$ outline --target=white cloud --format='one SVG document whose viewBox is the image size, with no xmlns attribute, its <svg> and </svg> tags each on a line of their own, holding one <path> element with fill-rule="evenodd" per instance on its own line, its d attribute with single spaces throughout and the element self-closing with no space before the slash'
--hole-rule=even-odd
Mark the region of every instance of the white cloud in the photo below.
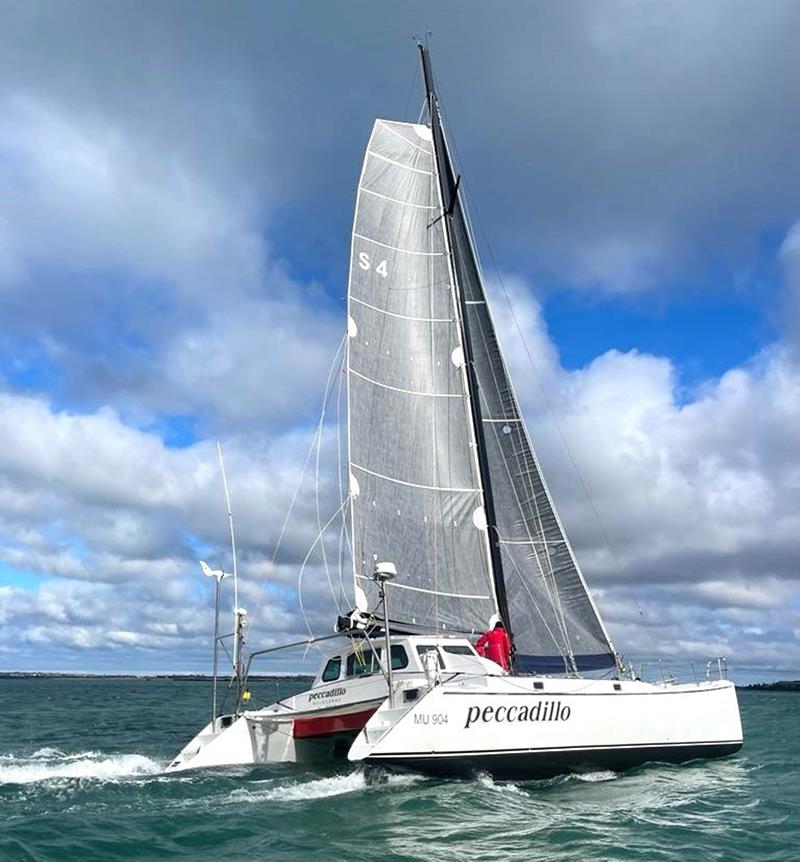
<svg viewBox="0 0 800 862">
<path fill-rule="evenodd" d="M 608 615 L 619 647 L 654 653 L 653 629 L 674 658 L 706 648 L 774 666 L 800 658 L 786 634 L 796 627 L 800 578 L 795 536 L 800 535 L 799 480 L 793 431 L 800 421 L 800 371 L 787 353 L 777 348 L 703 386 L 691 401 L 676 400 L 675 371 L 667 359 L 636 353 L 608 352 L 582 370 L 567 372 L 560 365 L 538 307 L 519 281 L 510 280 L 515 308 L 549 398 L 528 397 L 531 430 L 545 470 L 586 573 Z M 15 613 L 29 622 L 31 643 L 48 639 L 78 648 L 121 648 L 149 638 L 149 648 L 195 643 L 197 628 L 170 628 L 183 607 L 196 608 L 201 591 L 186 533 L 225 557 L 226 530 L 214 448 L 210 441 L 179 450 L 165 448 L 158 436 L 129 427 L 109 408 L 87 416 L 55 411 L 43 400 L 5 394 L 0 405 L 0 474 L 4 475 L 2 559 L 15 567 L 102 588 L 103 604 L 89 602 L 78 612 L 74 593 L 48 585 L 35 601 L 20 591 L 6 601 L 5 617 Z M 260 602 L 255 585 L 266 574 L 272 586 L 252 631 L 262 637 L 306 631 L 296 603 L 298 564 L 317 531 L 313 499 L 305 487 L 286 542 L 284 564 L 272 566 L 270 549 L 300 471 L 309 434 L 293 433 L 277 439 L 238 438 L 227 448 L 245 577 L 244 595 L 253 608 Z M 303 597 L 315 629 L 326 628 L 341 590 L 337 560 L 331 575 L 333 598 L 318 557 L 305 575 Z M 500 310 L 497 319 L 520 392 L 527 396 L 538 388 L 509 316 Z M 85 617 L 101 620 L 135 587 L 158 609 L 141 625 L 136 616 L 101 625 L 107 634 L 90 634 Z M 625 571 L 620 573 L 561 443 L 563 434 Z M 323 478 L 323 513 L 335 509 L 336 481 L 329 471 Z M 647 612 L 644 621 L 633 611 L 627 582 Z M 335 433 L 325 438 L 327 464 L 333 463 Z M 546 414 L 548 402 L 559 419 Z"/>
<path fill-rule="evenodd" d="M 206 656 L 211 594 L 195 569 L 198 552 L 226 560 L 228 535 L 212 437 L 223 433 L 237 518 L 246 599 L 255 606 L 257 581 L 269 577 L 258 633 L 304 633 L 294 597 L 298 564 L 318 529 L 313 497 L 304 492 L 277 566 L 270 552 L 303 461 L 312 404 L 317 405 L 341 324 L 341 311 L 311 273 L 343 270 L 349 215 L 358 159 L 372 114 L 400 114 L 414 57 L 407 43 L 365 38 L 357 59 L 338 33 L 338 14 L 321 4 L 307 55 L 299 63 L 292 34 L 300 13 L 246 6 L 231 17 L 212 4 L 162 7 L 155 16 L 124 3 L 91 13 L 28 4 L 6 17 L 0 63 L 0 317 L 0 348 L 11 353 L 13 370 L 51 365 L 57 380 L 39 384 L 36 397 L 0 390 L 0 564 L 30 575 L 34 589 L 0 588 L 1 647 L 12 662 L 24 649 L 93 651 L 94 655 Z M 499 254 L 574 282 L 620 292 L 655 287 L 706 253 L 732 267 L 748 257 L 760 229 L 796 220 L 800 196 L 795 168 L 797 52 L 792 41 L 794 6 L 778 3 L 755 15 L 747 4 L 669 9 L 611 4 L 522 15 L 513 28 L 481 5 L 468 6 L 436 60 L 445 102 Z M 797 657 L 800 503 L 795 434 L 800 416 L 798 231 L 795 225 L 781 247 L 790 298 L 784 341 L 689 394 L 677 392 L 678 371 L 667 357 L 609 351 L 578 371 L 565 371 L 524 278 L 505 281 L 538 371 L 535 376 L 503 299 L 494 304 L 496 320 L 548 479 L 619 646 L 679 653 L 723 650 L 766 666 Z M 315 626 L 328 626 L 331 609 L 328 578 L 316 558 L 305 577 L 304 599 Z M 405 32 L 414 9 L 362 15 L 356 29 Z M 161 438 L 174 413 L 195 420 L 198 443 L 173 450 Z M 571 467 L 574 458 L 625 570 L 621 575 Z M 324 512 L 336 507 L 336 479 L 324 476 Z M 633 583 L 648 619 L 632 611 L 625 581 Z M 529 51 L 533 32 L 550 34 L 537 53 Z M 264 54 L 261 36 L 268 24 L 274 50 Z M 367 81 L 355 66 L 376 70 Z M 40 33 L 54 34 L 43 52 Z M 653 629 L 662 643 L 646 645 Z"/>
</svg>

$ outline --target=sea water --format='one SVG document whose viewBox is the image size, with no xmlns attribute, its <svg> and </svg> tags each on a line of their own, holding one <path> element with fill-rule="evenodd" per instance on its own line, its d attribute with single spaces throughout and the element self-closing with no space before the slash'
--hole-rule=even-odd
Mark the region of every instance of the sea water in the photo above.
<svg viewBox="0 0 800 862">
<path fill-rule="evenodd" d="M 388 860 L 443 860 L 632 860 L 786 862 L 800 861 L 800 693 L 739 692 L 746 742 L 740 754 L 719 760 L 676 765 L 652 764 L 620 774 L 608 771 L 532 782 L 496 782 L 485 776 L 459 782 L 412 776 L 391 776 L 383 783 L 369 782 L 360 768 L 348 764 L 322 769 L 285 765 L 164 776 L 161 770 L 208 718 L 210 686 L 203 682 L 164 680 L 0 679 L 0 862 L 15 860 L 242 860 Z M 254 701 L 264 703 L 301 688 L 297 683 L 260 682 L 254 686 Z"/>
</svg>

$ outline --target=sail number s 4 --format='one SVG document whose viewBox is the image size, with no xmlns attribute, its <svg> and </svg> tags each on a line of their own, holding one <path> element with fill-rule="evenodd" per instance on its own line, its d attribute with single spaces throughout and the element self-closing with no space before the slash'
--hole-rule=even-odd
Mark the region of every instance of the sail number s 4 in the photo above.
<svg viewBox="0 0 800 862">
<path fill-rule="evenodd" d="M 358 264 L 361 269 L 365 271 L 368 271 L 372 269 L 372 261 L 368 253 L 364 252 L 359 252 L 358 257 Z M 388 277 L 388 271 L 387 260 L 384 259 L 380 261 L 373 271 L 385 278 Z"/>
<path fill-rule="evenodd" d="M 417 725 L 444 725 L 448 724 L 448 715 L 440 713 L 418 713 L 414 715 L 414 723 Z"/>
</svg>

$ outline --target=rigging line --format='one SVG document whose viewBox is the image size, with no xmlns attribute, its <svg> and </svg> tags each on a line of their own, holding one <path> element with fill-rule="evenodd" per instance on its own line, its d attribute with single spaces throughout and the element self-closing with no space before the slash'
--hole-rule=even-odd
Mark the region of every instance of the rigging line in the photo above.
<svg viewBox="0 0 800 862">
<path fill-rule="evenodd" d="M 311 441 L 302 470 L 293 494 L 290 504 L 283 522 L 270 561 L 269 570 L 262 579 L 255 610 L 252 619 L 251 628 L 258 619 L 259 612 L 263 601 L 267 579 L 273 568 L 288 524 L 294 508 L 314 451 L 316 436 L 316 432 Z M 342 348 L 342 344 L 346 344 L 347 336 L 346 333 L 334 356 L 333 365 L 335 365 L 338 355 Z M 330 393 L 325 393 L 323 401 L 328 397 Z"/>
<path fill-rule="evenodd" d="M 346 370 L 343 366 L 338 377 L 336 408 L 337 440 L 337 477 L 340 502 L 346 498 L 343 479 L 344 475 L 343 467 L 342 436 L 341 432 L 342 426 L 342 411 L 341 406 L 343 385 L 346 378 Z M 344 582 L 344 549 L 346 538 L 347 513 L 343 510 L 339 539 L 338 561 L 340 594 L 343 606 L 347 605 L 347 600 Z M 346 357 L 342 358 L 346 364 Z"/>
<path fill-rule="evenodd" d="M 342 523 L 339 529 L 338 554 L 339 586 L 341 604 L 344 608 L 348 603 L 345 590 L 344 581 L 344 551 L 346 544 L 345 532 L 346 530 L 346 518 L 347 514 L 345 510 L 342 511 Z"/>
<path fill-rule="evenodd" d="M 414 72 L 411 85 L 408 92 L 408 95 L 402 116 L 405 120 L 409 115 L 409 111 L 414 92 L 416 91 L 417 83 L 419 78 L 420 70 L 418 63 L 414 63 Z"/>
<path fill-rule="evenodd" d="M 326 383 L 324 399 L 319 421 L 317 437 L 314 486 L 315 490 L 315 504 L 318 530 L 320 528 L 321 520 L 319 490 L 319 474 L 320 456 L 327 405 L 334 388 L 334 380 L 339 381 L 338 371 L 342 369 L 343 356 L 338 356 L 343 350 L 348 333 L 345 333 L 330 369 Z M 340 612 L 342 607 L 338 604 L 333 584 L 324 541 L 320 545 L 322 555 L 323 565 L 334 604 Z M 338 370 L 334 379 L 334 369 Z M 336 357 L 340 358 L 337 366 Z"/>
<path fill-rule="evenodd" d="M 532 543 L 534 541 L 516 485 L 513 480 L 510 464 L 495 424 L 491 426 L 518 508 L 522 516 L 525 530 Z M 565 645 L 569 648 L 569 639 L 566 632 L 566 623 L 560 603 L 555 601 L 547 580 L 546 574 L 539 555 L 535 552 L 535 557 L 547 595 L 553 609 L 556 622 L 564 638 Z M 508 412 L 509 406 L 503 396 L 504 388 L 500 384 L 493 365 L 490 361 L 489 365 L 495 391 L 500 399 L 504 412 Z M 534 511 L 540 523 L 539 528 L 540 535 L 544 538 L 538 504 L 532 482 L 529 481 L 527 490 L 534 503 Z M 492 355 L 487 334 L 479 319 L 477 328 L 487 356 Z M 520 449 L 516 449 L 514 456 L 520 475 L 524 475 L 520 458 L 524 452 Z M 511 401 L 510 405 L 516 417 L 520 416 L 512 391 L 508 395 Z M 558 585 L 553 576 L 551 562 L 548 554 L 548 564 L 551 569 L 551 577 L 556 596 L 558 598 Z M 478 380 L 479 396 L 489 406 L 486 393 Z M 493 341 L 494 351 L 502 361 L 502 355 L 495 335 Z M 520 426 L 524 429 L 524 424 Z"/>
<path fill-rule="evenodd" d="M 475 421 L 477 405 L 471 400 L 479 395 L 470 391 L 470 369 L 466 360 L 469 352 L 468 332 L 462 302 L 465 298 L 461 293 L 461 286 L 458 281 L 455 268 L 454 250 L 447 222 L 443 222 L 442 236 L 446 251 L 449 297 L 456 325 L 458 345 L 465 359 L 460 368 L 460 377 L 464 402 L 469 419 L 467 423 L 468 447 L 471 451 L 470 466 L 471 478 L 478 486 L 478 498 L 488 522 L 489 518 L 491 489 L 485 486 L 480 454 L 478 448 L 478 437 L 483 428 Z M 495 610 L 502 615 L 509 616 L 507 606 L 504 615 L 501 606 L 506 606 L 505 595 L 501 600 L 498 589 L 498 578 L 501 578 L 502 566 L 492 547 L 492 538 L 489 529 L 483 531 L 481 544 L 484 556 L 482 570 L 487 579 Z M 437 156 L 433 161 L 436 182 L 431 190 L 431 198 L 438 204 L 438 208 L 443 214 L 445 210 L 442 180 Z M 427 107 L 432 133 L 434 129 L 436 106 L 426 78 L 426 94 L 423 110 Z M 449 158 L 445 142 L 444 153 Z M 506 625 L 510 625 L 510 620 L 506 618 Z M 455 548 L 453 548 L 453 559 L 455 560 Z M 437 129 L 441 134 L 441 125 Z"/>
<path fill-rule="evenodd" d="M 514 416 L 520 416 L 519 410 L 514 393 L 509 380 L 507 384 L 502 387 L 499 384 L 494 368 L 490 362 L 490 368 L 492 375 L 495 390 L 497 393 L 504 408 L 504 412 L 508 412 L 508 407 L 513 408 Z M 463 223 L 463 230 L 470 253 L 468 260 L 472 261 L 479 284 L 482 282 L 482 276 L 471 238 L 468 217 L 465 209 L 462 205 L 461 212 Z M 492 334 L 492 345 L 495 353 L 489 354 L 489 345 L 487 339 L 487 335 L 480 323 L 480 317 L 478 321 L 480 334 L 484 344 L 484 348 L 489 356 L 496 354 L 501 368 L 507 375 L 507 371 L 500 347 L 495 336 Z M 558 596 L 558 586 L 554 579 L 554 586 L 556 590 L 556 595 L 559 599 L 558 604 L 554 603 L 551 596 L 550 596 L 556 618 L 556 620 L 564 631 L 566 630 L 565 620 L 563 614 L 563 610 L 560 605 L 560 596 Z M 543 575 L 545 574 L 541 563 L 537 553 L 536 558 Z M 501 446 L 500 450 L 506 463 L 506 470 L 508 471 L 508 463 Z M 479 388 L 479 404 L 482 394 L 485 399 L 485 393 L 480 392 L 480 384 L 477 380 Z M 568 648 L 571 650 L 568 637 L 564 637 Z M 539 477 L 542 486 L 546 488 L 543 478 Z M 487 306 L 487 314 L 491 324 L 491 316 Z M 548 566 L 552 569 L 552 562 L 548 558 Z M 543 582 L 547 587 L 547 580 L 545 575 Z M 515 453 L 518 463 L 520 453 Z M 537 506 L 537 517 L 541 518 Z M 532 450 L 528 440 L 528 448 Z M 531 492 L 534 490 L 531 485 Z M 558 618 L 561 613 L 561 619 Z"/>
<path fill-rule="evenodd" d="M 524 346 L 538 383 L 550 412 L 555 422 L 560 437 L 576 474 L 603 533 L 621 576 L 625 581 L 628 591 L 641 617 L 645 616 L 639 604 L 627 579 L 620 560 L 603 522 L 595 506 L 569 447 L 560 424 L 539 375 L 526 340 L 509 298 L 487 234 L 480 218 L 480 213 L 473 207 L 491 261 Z M 613 652 L 614 646 L 603 622 L 580 569 L 575 561 L 576 569 L 585 589 L 590 603 L 598 619 L 602 631 Z M 454 147 L 458 160 L 462 160 L 454 139 Z M 472 196 L 465 184 L 467 196 L 471 201 Z M 574 559 L 574 554 L 570 548 L 570 552 Z M 464 210 L 466 220 L 466 210 Z"/>
<path fill-rule="evenodd" d="M 563 656 L 564 652 L 564 647 L 559 643 L 538 604 L 534 595 L 522 573 L 514 557 L 510 552 L 506 551 L 507 556 L 509 557 L 520 581 L 523 587 L 528 594 L 530 600 L 540 617 L 558 652 Z"/>
<path fill-rule="evenodd" d="M 618 570 L 624 581 L 640 617 L 644 618 L 644 612 L 631 587 L 624 568 L 591 496 L 573 455 L 539 373 L 520 323 L 517 317 L 507 291 L 488 236 L 477 208 L 473 204 L 472 208 L 488 254 L 516 328 L 524 347 L 539 387 L 548 409 L 555 423 L 557 431 L 576 475 L 611 553 Z M 465 179 L 465 191 L 467 197 L 471 203 L 473 199 L 469 182 Z M 453 145 L 459 162 L 464 164 L 454 138 Z"/>
<path fill-rule="evenodd" d="M 640 617 L 644 617 L 644 611 L 631 588 L 628 577 L 604 523 L 597 509 L 565 435 L 543 381 L 540 376 L 520 323 L 510 299 L 479 214 L 473 206 L 478 225 L 499 283 L 519 336 L 521 340 L 548 410 L 554 420 L 558 434 L 576 476 L 613 558 L 618 571 L 624 581 Z M 471 191 L 466 187 L 468 197 L 472 199 Z"/>
<path fill-rule="evenodd" d="M 439 631 L 439 597 L 438 534 L 437 527 L 439 520 L 444 521 L 443 500 L 439 499 L 439 518 L 432 518 L 433 570 L 433 582 L 435 590 L 433 614 L 435 631 Z M 431 436 L 433 463 L 433 482 L 438 485 L 442 481 L 439 470 L 438 448 L 437 441 L 437 412 L 435 408 L 431 413 Z M 426 261 L 429 288 L 427 293 L 429 314 L 432 318 L 434 313 L 433 262 L 429 256 Z M 432 322 L 429 326 L 429 339 L 430 369 L 431 381 L 436 378 L 435 353 L 436 341 Z M 433 248 L 433 232 L 426 230 L 429 249 Z M 432 202 L 435 180 L 429 184 L 428 200 Z"/>
<path fill-rule="evenodd" d="M 302 593 L 302 580 L 305 569 L 313 551 L 317 544 L 321 539 L 328 528 L 341 513 L 347 502 L 345 499 L 326 523 L 320 530 L 307 552 L 301 565 L 298 577 L 298 598 L 300 607 L 304 622 L 311 638 L 314 637 L 305 609 Z"/>
</svg>

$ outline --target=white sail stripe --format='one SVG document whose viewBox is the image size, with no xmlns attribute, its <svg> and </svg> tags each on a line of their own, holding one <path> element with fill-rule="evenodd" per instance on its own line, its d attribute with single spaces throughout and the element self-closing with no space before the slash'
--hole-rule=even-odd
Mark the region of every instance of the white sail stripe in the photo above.
<svg viewBox="0 0 800 862">
<path fill-rule="evenodd" d="M 488 418 L 484 418 L 481 420 L 485 423 L 498 423 L 496 424 L 505 423 L 509 424 L 514 423 L 520 423 L 523 421 L 521 419 L 517 419 L 495 418 L 496 419 Z"/>
<path fill-rule="evenodd" d="M 400 588 L 433 595 L 448 597 L 469 599 L 482 600 L 489 600 L 493 597 L 487 595 L 454 593 L 417 587 L 393 581 L 392 588 Z M 357 578 L 374 583 L 374 579 L 363 575 L 356 575 Z"/>
<path fill-rule="evenodd" d="M 405 394 L 424 397 L 453 398 L 462 398 L 461 393 L 433 393 L 406 389 L 389 385 L 376 380 L 365 375 L 350 367 L 350 373 L 368 382 L 380 387 Z"/>
<path fill-rule="evenodd" d="M 382 155 L 371 150 L 367 150 L 367 155 L 381 160 L 401 168 L 415 172 L 431 176 L 433 172 L 429 170 L 425 170 L 410 166 Z"/>
<path fill-rule="evenodd" d="M 421 484 L 398 479 L 390 476 L 373 471 L 352 461 L 350 466 L 370 475 L 396 484 L 428 490 L 452 493 L 468 493 L 473 494 L 478 493 L 480 489 L 470 488 L 458 488 L 438 486 Z"/>
<path fill-rule="evenodd" d="M 505 545 L 523 545 L 527 546 L 538 545 L 563 545 L 564 541 L 556 540 L 532 539 L 519 539 L 515 540 L 509 539 L 499 539 L 497 543 Z"/>
<path fill-rule="evenodd" d="M 444 256 L 444 252 L 429 252 L 404 249 L 393 246 L 365 236 L 354 231 L 353 236 L 380 246 L 400 253 L 424 256 Z"/>
<path fill-rule="evenodd" d="M 377 122 L 381 127 L 397 137 L 405 143 L 420 150 L 429 156 L 433 156 L 432 150 L 427 149 L 411 141 L 392 128 L 383 120 L 378 120 Z M 410 127 L 412 127 L 411 124 L 404 124 Z"/>
<path fill-rule="evenodd" d="M 383 194 L 362 186 L 358 186 L 358 191 L 370 194 L 394 203 L 409 207 L 431 210 L 438 209 L 434 206 L 421 204 L 417 204 L 402 200 Z"/>
<path fill-rule="evenodd" d="M 427 318 L 404 315 L 392 312 L 367 303 L 353 296 L 352 301 L 382 314 L 396 318 L 413 321 L 434 323 L 432 322 L 451 323 L 455 322 L 450 318 Z"/>
<path fill-rule="evenodd" d="M 483 300 L 466 300 L 465 303 L 467 305 L 485 305 L 487 301 Z"/>
</svg>

